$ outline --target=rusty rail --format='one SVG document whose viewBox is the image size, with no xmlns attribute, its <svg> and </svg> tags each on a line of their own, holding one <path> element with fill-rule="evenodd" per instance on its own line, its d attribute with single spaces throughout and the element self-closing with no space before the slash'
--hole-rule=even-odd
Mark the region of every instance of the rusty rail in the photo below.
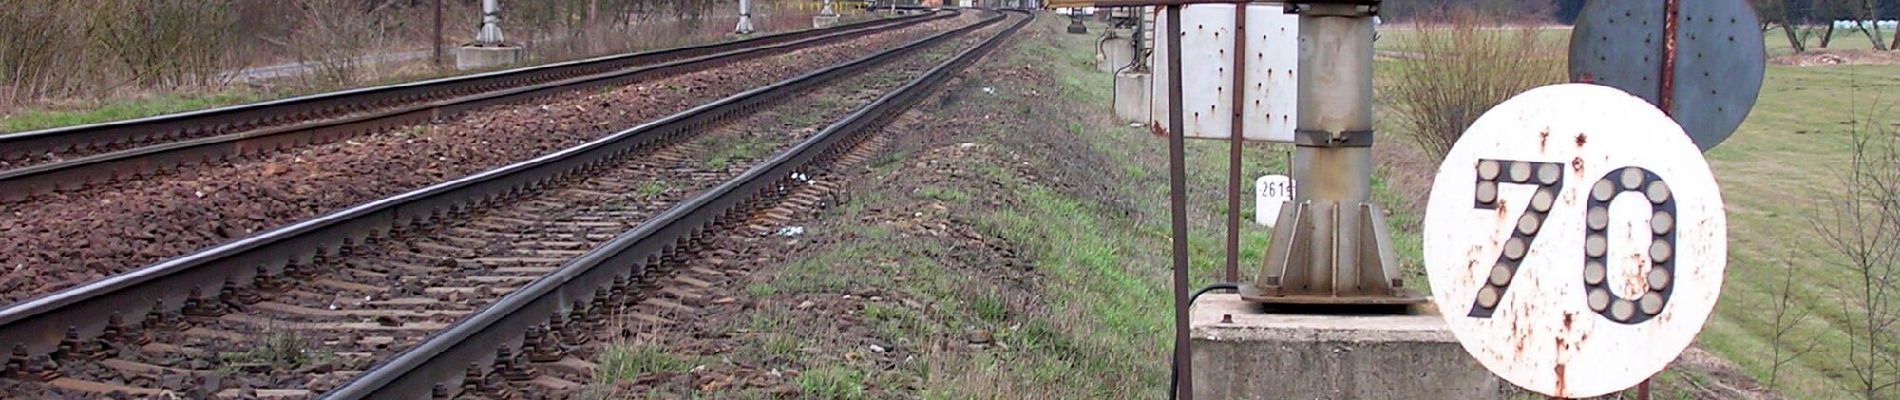
<svg viewBox="0 0 1900 400">
<path fill-rule="evenodd" d="M 744 218 L 756 204 L 783 196 L 796 181 L 793 174 L 824 163 L 859 142 L 925 96 L 948 77 L 978 59 L 1033 20 L 1033 13 L 1020 12 L 1024 17 L 1005 30 L 968 49 L 782 153 L 735 178 L 674 207 L 507 296 L 414 347 L 369 369 L 341 387 L 324 395 L 323 399 L 420 398 L 443 394 L 457 387 L 471 365 L 495 365 L 496 348 L 520 348 L 520 338 L 529 328 L 546 324 L 553 318 L 594 297 L 596 291 L 607 290 L 616 278 L 638 277 L 654 269 L 657 262 L 674 253 L 682 243 L 699 238 L 707 230 Z M 1001 21 L 1000 14 L 972 27 Z"/>
<path fill-rule="evenodd" d="M 336 92 L 272 101 L 123 121 L 0 135 L 0 159 L 23 159 L 41 153 L 195 135 L 235 128 L 238 132 L 191 138 L 0 171 L 0 200 L 14 200 L 35 194 L 71 189 L 123 177 L 156 173 L 177 166 L 231 158 L 279 148 L 331 141 L 396 126 L 424 123 L 485 106 L 526 102 L 564 92 L 657 78 L 904 27 L 957 15 L 956 11 L 861 22 L 832 28 L 776 34 L 749 40 L 611 56 L 480 74 Z M 243 128 L 302 120 L 313 121 L 256 129 Z"/>
<path fill-rule="evenodd" d="M 803 89 L 854 73 L 999 20 L 1000 15 L 983 22 L 944 32 L 866 57 L 814 71 L 774 84 L 757 88 L 543 156 L 325 214 L 222 245 L 0 308 L 0 344 L 38 358 L 54 352 L 70 330 L 80 341 L 99 337 L 113 318 L 134 324 L 160 306 L 173 311 L 185 303 L 190 292 L 217 293 L 221 287 L 250 287 L 259 274 L 278 275 L 288 263 L 306 263 L 319 254 L 332 254 L 345 243 L 387 236 L 390 229 L 445 218 L 473 208 L 539 188 L 557 180 L 592 171 L 646 147 L 695 132 L 720 121 L 800 93 Z"/>
</svg>

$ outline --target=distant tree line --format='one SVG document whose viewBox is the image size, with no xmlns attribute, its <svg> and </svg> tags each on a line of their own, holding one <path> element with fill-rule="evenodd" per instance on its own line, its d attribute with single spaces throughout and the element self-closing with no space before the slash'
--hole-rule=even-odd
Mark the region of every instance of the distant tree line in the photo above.
<svg viewBox="0 0 1900 400">
<path fill-rule="evenodd" d="M 1890 21 L 1900 17 L 1900 0 L 1748 0 L 1758 13 L 1763 31 L 1780 29 L 1796 52 L 1804 52 L 1817 38 L 1819 48 L 1827 48 L 1841 31 L 1865 36 L 1876 50 L 1900 50 L 1900 29 L 1880 25 L 1874 21 Z M 1471 11 L 1497 22 L 1574 24 L 1589 0 L 1389 0 L 1382 5 L 1381 16 L 1387 20 L 1433 22 L 1445 20 L 1455 10 Z M 1686 2 L 1707 0 L 1680 0 Z"/>
<path fill-rule="evenodd" d="M 138 96 L 147 93 L 218 89 L 231 83 L 234 71 L 249 67 L 296 62 L 316 67 L 299 85 L 315 89 L 347 86 L 378 77 L 364 57 L 429 48 L 437 39 L 434 20 L 438 0 L 4 0 L 0 6 L 0 114 L 13 106 L 56 101 Z M 532 59 L 561 59 L 633 49 L 681 45 L 726 33 L 736 15 L 736 0 L 502 0 L 505 39 L 528 47 Z M 452 47 L 471 40 L 480 18 L 480 0 L 439 0 L 443 11 L 440 41 Z M 805 0 L 755 0 L 755 25 L 766 31 L 809 23 Z"/>
<path fill-rule="evenodd" d="M 1779 28 L 1796 52 L 1807 51 L 1810 39 L 1819 38 L 1819 48 L 1827 48 L 1835 38 L 1835 34 L 1844 27 L 1867 38 L 1876 50 L 1891 50 L 1900 49 L 1900 29 L 1882 26 L 1878 21 L 1900 18 L 1900 1 L 1886 0 L 1751 0 L 1762 17 L 1761 25 L 1764 31 Z M 1838 25 L 1836 21 L 1847 21 Z"/>
</svg>

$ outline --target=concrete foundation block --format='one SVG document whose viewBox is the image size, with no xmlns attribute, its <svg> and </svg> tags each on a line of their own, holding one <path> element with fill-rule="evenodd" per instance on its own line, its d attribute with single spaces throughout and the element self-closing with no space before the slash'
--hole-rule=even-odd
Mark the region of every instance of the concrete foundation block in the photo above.
<svg viewBox="0 0 1900 400">
<path fill-rule="evenodd" d="M 1211 294 L 1201 297 L 1190 313 L 1192 372 L 1195 399 L 1499 399 L 1501 381 L 1468 355 L 1438 315 L 1300 315 L 1263 313 L 1258 305 L 1247 303 L 1234 294 Z"/>
<path fill-rule="evenodd" d="M 1128 66 L 1134 57 L 1132 34 L 1131 30 L 1115 29 L 1115 37 L 1102 40 L 1100 46 L 1102 55 L 1098 60 L 1098 70 L 1102 72 L 1114 72 L 1123 67 Z"/>
<path fill-rule="evenodd" d="M 463 70 L 474 69 L 480 69 L 512 64 L 519 62 L 522 48 L 513 46 L 486 47 L 472 46 L 464 46 L 455 50 L 456 67 Z"/>
<path fill-rule="evenodd" d="M 1114 111 L 1117 122 L 1130 123 L 1136 122 L 1145 123 L 1150 121 L 1150 114 L 1151 75 L 1147 73 L 1125 72 L 1116 75 L 1114 86 Z"/>
<path fill-rule="evenodd" d="M 813 27 L 818 29 L 827 28 L 836 25 L 838 22 L 840 17 L 837 15 L 815 15 L 812 23 Z"/>
</svg>

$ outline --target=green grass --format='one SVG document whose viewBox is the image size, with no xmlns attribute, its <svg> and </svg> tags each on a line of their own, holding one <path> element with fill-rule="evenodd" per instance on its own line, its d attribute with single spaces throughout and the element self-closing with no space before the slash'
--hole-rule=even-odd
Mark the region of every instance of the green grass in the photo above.
<svg viewBox="0 0 1900 400">
<path fill-rule="evenodd" d="M 713 154 L 702 162 L 703 167 L 713 170 L 722 170 L 732 166 L 734 162 L 755 159 L 764 155 L 774 149 L 774 144 L 759 140 L 728 136 L 718 136 L 711 139 L 706 139 L 706 147 L 713 149 Z"/>
<path fill-rule="evenodd" d="M 792 357 L 796 355 L 800 347 L 799 343 L 795 337 L 788 335 L 772 334 L 766 341 L 763 347 L 769 354 L 787 357 Z"/>
<path fill-rule="evenodd" d="M 671 354 L 656 346 L 643 344 L 615 343 L 610 345 L 598 357 L 597 362 L 599 366 L 595 371 L 594 381 L 597 386 L 610 386 L 618 382 L 631 381 L 645 374 L 665 372 L 679 373 L 688 371 L 693 367 L 694 361 Z"/>
<path fill-rule="evenodd" d="M 669 189 L 668 183 L 663 181 L 654 180 L 642 183 L 635 190 L 641 197 L 650 198 L 656 197 Z"/>
<path fill-rule="evenodd" d="M 94 106 L 72 107 L 52 107 L 30 108 L 0 116 L 0 132 L 16 132 L 130 119 L 258 101 L 266 96 L 243 88 L 205 94 L 164 95 L 147 98 L 110 102 Z"/>
<path fill-rule="evenodd" d="M 309 351 L 307 341 L 295 332 L 278 332 L 264 335 L 262 341 L 253 344 L 251 348 L 245 351 L 220 353 L 219 371 L 228 371 L 245 368 L 260 368 L 279 371 L 300 369 L 305 367 L 327 362 L 335 356 L 328 352 Z"/>
<path fill-rule="evenodd" d="M 971 200 L 971 196 L 958 188 L 943 186 L 932 186 L 918 189 L 915 193 L 916 197 L 952 202 L 966 202 Z"/>
<path fill-rule="evenodd" d="M 1769 350 L 1774 329 L 1772 311 L 1784 265 L 1795 268 L 1800 278 L 1795 290 L 1799 307 L 1814 316 L 1793 331 L 1794 346 L 1811 341 L 1820 343 L 1820 349 L 1783 368 L 1784 393 L 1802 393 L 1804 398 L 1848 397 L 1828 375 L 1847 373 L 1840 370 L 1848 339 L 1843 326 L 1849 319 L 1841 307 L 1852 286 L 1847 264 L 1814 235 L 1810 221 L 1827 196 L 1840 193 L 1838 167 L 1848 160 L 1848 122 L 1873 116 L 1873 123 L 1900 123 L 1882 104 L 1892 104 L 1900 79 L 1900 66 L 1770 67 L 1759 103 L 1738 133 L 1706 155 L 1722 188 L 1729 219 L 1729 261 L 1722 300 L 1700 339 L 1704 346 L 1736 362 L 1758 380 L 1766 381 L 1773 359 Z"/>
<path fill-rule="evenodd" d="M 823 367 L 805 371 L 793 380 L 800 390 L 801 394 L 810 398 L 837 399 L 858 399 L 865 398 L 864 387 L 865 376 L 862 372 L 846 368 L 832 367 Z"/>
</svg>

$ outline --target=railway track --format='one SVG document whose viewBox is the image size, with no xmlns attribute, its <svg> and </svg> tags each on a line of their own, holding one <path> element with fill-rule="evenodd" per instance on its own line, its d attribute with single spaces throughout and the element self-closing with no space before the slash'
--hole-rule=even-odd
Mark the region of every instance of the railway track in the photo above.
<svg viewBox="0 0 1900 400">
<path fill-rule="evenodd" d="M 49 389 L 98 395 L 117 391 L 151 396 L 182 389 L 187 397 L 301 396 L 332 387 L 329 398 L 400 398 L 489 395 L 500 397 L 572 394 L 590 366 L 568 352 L 624 304 L 669 291 L 656 285 L 669 269 L 692 254 L 707 235 L 755 217 L 780 215 L 781 210 L 761 211 L 768 204 L 815 207 L 832 185 L 809 178 L 844 154 L 846 162 L 863 162 L 864 155 L 846 155 L 880 125 L 1029 21 L 1026 12 L 1002 29 L 1003 13 L 890 50 L 734 96 L 560 152 L 334 213 L 198 253 L 0 309 L 0 343 L 15 346 L 0 386 L 15 394 Z M 790 148 L 773 156 L 732 154 L 749 145 Z M 945 42 L 977 43 L 954 54 L 931 54 Z M 618 316 L 660 324 L 664 318 L 632 311 Z M 984 40 L 968 36 L 979 29 L 996 32 Z M 759 158 L 768 158 L 748 169 L 735 166 Z M 885 94 L 861 88 L 895 88 Z M 678 305 L 658 298 L 647 304 Z"/>
<path fill-rule="evenodd" d="M 495 106 L 440 122 L 381 131 L 344 140 L 190 167 L 146 177 L 39 196 L 20 202 L 0 202 L 0 304 L 22 300 L 245 237 L 327 213 L 568 148 L 716 100 L 969 23 L 977 13 L 966 12 L 960 17 L 943 19 L 843 41 L 632 84 L 560 94 L 527 104 Z"/>
<path fill-rule="evenodd" d="M 315 143 L 325 143 L 396 127 L 443 120 L 466 111 L 489 106 L 527 102 L 564 92 L 636 83 L 905 27 L 955 16 L 952 11 L 861 22 L 837 27 L 786 33 L 733 42 L 612 56 L 487 73 L 313 95 L 273 101 L 123 121 L 0 135 L 0 201 L 14 201 L 34 195 L 114 182 L 119 179 L 149 175 L 193 164 L 216 161 Z"/>
</svg>

